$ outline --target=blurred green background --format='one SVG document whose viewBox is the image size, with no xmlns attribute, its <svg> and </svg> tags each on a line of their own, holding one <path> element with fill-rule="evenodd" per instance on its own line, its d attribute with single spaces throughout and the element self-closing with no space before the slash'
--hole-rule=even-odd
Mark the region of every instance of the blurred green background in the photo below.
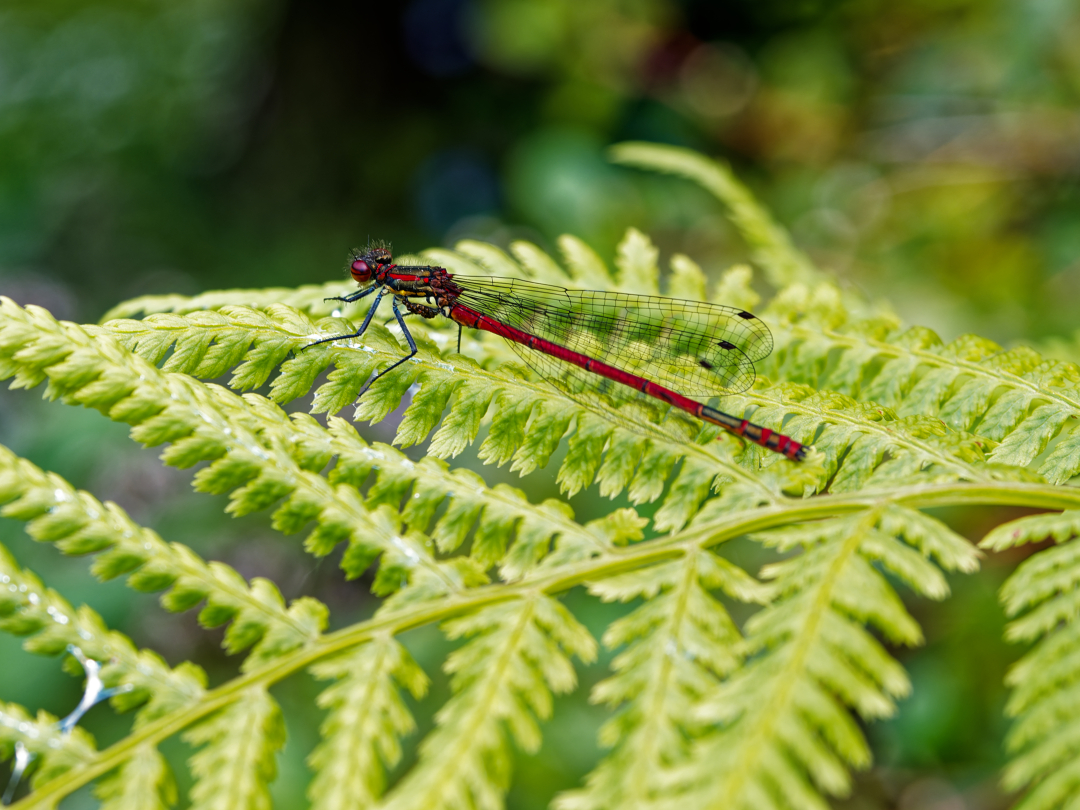
<svg viewBox="0 0 1080 810">
<path fill-rule="evenodd" d="M 851 0 L 727 0 L 414 0 L 404 3 L 231 0 L 3 0 L 0 4 L 0 293 L 74 320 L 95 321 L 116 302 L 139 294 L 312 283 L 339 276 L 347 249 L 379 236 L 406 252 L 471 236 L 504 245 L 523 237 L 550 249 L 563 231 L 583 237 L 608 257 L 628 224 L 649 232 L 666 256 L 686 251 L 714 275 L 747 254 L 713 200 L 685 182 L 615 168 L 604 161 L 604 146 L 630 138 L 685 145 L 728 160 L 821 267 L 949 339 L 970 330 L 1002 342 L 1037 341 L 1070 355 L 1080 293 L 1080 7 L 1072 0 Z M 975 578 L 957 581 L 948 604 L 911 604 L 927 633 L 927 647 L 900 654 L 916 686 L 898 719 L 869 728 L 879 758 L 843 808 L 993 808 L 1010 804 L 996 787 L 1004 725 L 1002 674 L 1020 650 L 1004 646 L 995 591 L 1017 560 L 997 557 Z M 297 539 L 275 536 L 263 515 L 228 521 L 221 500 L 189 493 L 190 472 L 169 471 L 100 416 L 7 391 L 0 393 L 0 442 L 101 497 L 114 499 L 165 537 L 279 583 L 288 598 L 311 592 L 330 604 L 340 625 L 372 611 L 364 583 L 343 583 L 333 563 L 303 556 Z M 169 617 L 150 596 L 89 582 L 85 564 L 26 541 L 17 523 L 1 520 L 0 540 L 73 601 L 86 600 L 139 643 L 160 649 L 173 664 L 194 657 L 220 682 L 237 670 L 191 616 Z M 600 710 L 586 704 L 588 687 L 603 676 L 606 661 L 581 671 L 584 688 L 563 702 L 539 756 L 519 757 L 510 807 L 540 808 L 594 765 Z M 76 701 L 80 687 L 50 660 L 34 659 L 0 638 L 0 697 L 64 715 Z M 284 807 L 300 805 L 307 776 L 302 760 L 318 734 L 311 681 L 296 679 L 276 689 L 289 715 L 290 735 L 275 792 Z M 405 639 L 436 683 L 421 717 L 446 695 L 439 667 L 448 646 L 431 630 Z M 1014 513 L 979 509 L 945 516 L 972 539 Z M 619 610 L 577 593 L 567 596 L 597 635 Z M 124 724 L 99 707 L 86 720 L 103 745 L 124 734 Z M 572 499 L 578 517 L 598 516 L 610 508 L 592 489 Z M 557 495 L 552 473 L 522 483 L 533 500 Z M 518 480 L 470 458 L 461 459 L 493 482 Z M 747 545 L 731 551 L 753 572 L 761 560 Z M 392 423 L 363 429 L 369 439 L 389 440 Z M 93 804 L 84 792 L 64 807 Z"/>
</svg>

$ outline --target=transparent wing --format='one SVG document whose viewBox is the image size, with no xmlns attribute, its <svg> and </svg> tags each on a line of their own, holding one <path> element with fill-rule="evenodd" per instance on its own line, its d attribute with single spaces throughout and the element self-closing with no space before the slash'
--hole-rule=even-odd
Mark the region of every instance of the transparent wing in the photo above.
<svg viewBox="0 0 1080 810">
<path fill-rule="evenodd" d="M 755 378 L 754 363 L 770 354 L 773 344 L 771 332 L 756 316 L 737 308 L 669 298 L 600 291 L 575 291 L 518 279 L 456 276 L 452 278 L 463 290 L 457 302 L 508 325 L 659 384 L 686 396 L 705 397 L 748 390 Z M 536 371 L 548 379 L 595 380 L 596 376 L 542 353 L 515 343 L 512 347 Z"/>
</svg>

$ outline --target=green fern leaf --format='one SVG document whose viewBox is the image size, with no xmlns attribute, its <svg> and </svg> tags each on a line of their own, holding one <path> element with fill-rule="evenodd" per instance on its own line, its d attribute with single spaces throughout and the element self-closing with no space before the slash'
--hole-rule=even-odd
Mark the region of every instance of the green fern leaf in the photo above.
<svg viewBox="0 0 1080 810">
<path fill-rule="evenodd" d="M 983 547 L 997 552 L 1031 542 L 1039 542 L 1050 537 L 1059 543 L 1063 543 L 1080 533 L 1080 513 L 1075 510 L 1066 510 L 1065 512 L 1028 517 L 1002 524 L 990 532 L 979 544 Z"/>
<path fill-rule="evenodd" d="M 498 389 L 488 386 L 463 386 L 456 392 L 453 407 L 432 439 L 430 446 L 430 453 L 438 458 L 452 458 L 461 453 L 476 437 L 480 429 L 481 422 L 494 396 L 499 393 Z"/>
<path fill-rule="evenodd" d="M 177 798 L 176 785 L 167 763 L 158 751 L 151 746 L 140 746 L 125 763 L 122 767 L 99 782 L 94 791 L 96 797 L 102 801 L 101 810 L 167 810 L 175 805 Z"/>
<path fill-rule="evenodd" d="M 830 520 L 762 535 L 761 540 L 781 550 L 804 546 L 802 555 L 764 568 L 762 576 L 773 580 L 778 601 L 748 622 L 747 651 L 757 656 L 709 695 L 697 710 L 698 721 L 718 724 L 718 731 L 700 741 L 690 763 L 677 769 L 670 782 L 680 799 L 696 806 L 754 808 L 789 806 L 825 807 L 821 793 L 843 796 L 851 789 L 846 767 L 866 767 L 870 753 L 860 732 L 843 707 L 850 706 L 866 719 L 891 715 L 896 701 L 910 690 L 905 673 L 861 624 L 868 623 L 895 643 L 915 644 L 921 641 L 921 632 L 871 561 L 879 564 L 933 598 L 941 598 L 946 590 L 941 575 L 928 577 L 925 558 L 912 556 L 900 541 L 883 530 L 880 512 L 872 511 L 863 516 Z M 894 511 L 891 529 L 907 516 Z M 925 533 L 925 523 L 912 528 L 915 534 Z"/>
<path fill-rule="evenodd" d="M 1070 511 L 1015 524 L 988 546 L 1044 537 L 1072 538 L 1080 495 L 1045 482 L 1029 468 L 1043 454 L 1042 471 L 1058 483 L 1080 470 L 1067 420 L 1080 414 L 1080 370 L 970 335 L 945 344 L 928 329 L 904 329 L 894 313 L 824 280 L 726 169 L 682 150 L 629 144 L 616 149 L 621 160 L 693 178 L 722 199 L 778 292 L 763 311 L 777 342 L 754 389 L 722 401 L 722 408 L 816 446 L 810 461 L 796 464 L 655 403 L 626 402 L 611 390 L 585 405 L 538 380 L 503 340 L 477 332 L 459 337 L 451 321 L 413 319 L 419 353 L 375 384 L 352 416 L 380 420 L 411 396 L 393 444 L 368 444 L 344 419 L 288 415 L 278 406 L 315 388 L 314 411 L 334 414 L 352 402 L 370 375 L 404 356 L 396 325 L 374 322 L 363 338 L 310 346 L 317 338 L 353 332 L 338 303 L 317 299 L 345 292 L 346 282 L 295 291 L 237 291 L 133 301 L 118 313 L 159 312 L 145 319 L 88 327 L 57 322 L 42 310 L 0 302 L 0 377 L 131 424 L 134 439 L 164 447 L 161 460 L 178 468 L 205 465 L 194 476 L 197 490 L 228 495 L 232 515 L 266 510 L 275 529 L 306 534 L 305 548 L 323 556 L 345 543 L 341 566 L 351 579 L 373 571 L 373 592 L 382 598 L 373 618 L 325 635 L 326 611 L 315 599 L 286 603 L 272 582 L 244 578 L 136 525 L 119 510 L 0 450 L 0 490 L 6 514 L 26 521 L 31 535 L 68 553 L 95 553 L 94 572 L 159 592 L 167 609 L 200 608 L 204 626 L 224 625 L 228 651 L 250 650 L 240 676 L 210 691 L 188 666 L 171 669 L 1 556 L 0 572 L 19 591 L 0 591 L 0 628 L 23 635 L 33 652 L 60 653 L 78 636 L 124 692 L 113 699 L 120 708 L 140 707 L 135 736 L 99 753 L 88 748 L 37 786 L 42 807 L 112 769 L 100 790 L 116 806 L 159 806 L 172 797 L 156 746 L 182 729 L 197 742 L 195 806 L 264 806 L 283 727 L 267 688 L 305 668 L 335 682 L 323 693 L 324 739 L 312 756 L 316 806 L 501 808 L 509 782 L 510 746 L 535 751 L 554 693 L 573 688 L 570 654 L 589 660 L 596 645 L 551 595 L 584 583 L 604 600 L 641 601 L 604 634 L 616 654 L 611 675 L 593 693 L 616 712 L 601 734 L 611 752 L 581 788 L 558 799 L 565 809 L 633 806 L 817 807 L 850 789 L 850 770 L 869 764 L 869 749 L 857 722 L 889 715 L 909 688 L 906 675 L 877 638 L 914 645 L 922 635 L 886 577 L 932 599 L 948 595 L 944 571 L 974 571 L 978 556 L 967 542 L 917 508 L 987 502 Z M 1013 638 L 1038 642 L 1011 675 L 1014 761 L 1006 776 L 1036 808 L 1073 799 L 1074 652 L 1080 647 L 1077 553 L 1066 542 L 1025 562 L 1003 590 Z M 558 260 L 526 242 L 501 249 L 471 240 L 413 258 L 468 275 L 494 274 L 597 289 L 661 290 L 657 248 L 632 228 L 617 247 L 613 271 L 585 242 L 564 236 Z M 393 638 L 434 621 L 465 643 L 447 661 L 454 690 L 413 766 L 383 798 L 386 777 L 413 725 L 400 691 L 422 694 L 426 680 Z M 520 491 L 448 465 L 487 428 L 479 457 L 527 475 L 548 466 L 565 437 L 565 458 L 553 474 L 566 494 L 597 485 L 601 495 L 657 504 L 653 522 L 624 507 L 583 525 L 560 499 L 533 505 Z M 764 586 L 708 549 L 749 533 L 782 558 L 763 569 Z M 707 288 L 702 270 L 687 257 L 675 256 L 665 291 L 701 299 Z M 748 267 L 724 272 L 712 300 L 757 308 Z M 718 589 L 732 599 L 766 604 L 739 632 L 715 596 Z M 237 390 L 269 384 L 271 397 L 240 396 L 205 381 L 230 372 Z M 427 442 L 427 457 L 414 462 L 397 448 Z"/>
<path fill-rule="evenodd" d="M 596 252 L 584 242 L 572 236 L 564 235 L 559 237 L 558 244 L 571 278 L 576 286 L 586 289 L 607 290 L 614 286 L 613 275 Z"/>
<path fill-rule="evenodd" d="M 111 701 L 119 710 L 126 710 L 143 705 L 138 717 L 138 724 L 145 724 L 167 713 L 195 703 L 204 693 L 207 678 L 200 668 L 186 663 L 172 670 L 154 652 L 137 650 L 128 638 L 117 632 L 109 630 L 94 611 L 85 606 L 77 610 L 52 590 L 46 589 L 33 573 L 20 568 L 7 550 L 0 545 L 0 581 L 7 585 L 0 593 L 0 631 L 28 637 L 23 646 L 30 652 L 46 655 L 59 655 L 76 646 L 87 656 L 103 662 L 100 675 L 106 687 L 119 689 Z"/>
<path fill-rule="evenodd" d="M 316 677 L 336 681 L 319 696 L 319 706 L 331 710 L 321 728 L 323 740 L 307 760 L 315 774 L 308 791 L 314 810 L 335 810 L 369 807 L 381 796 L 385 786 L 385 769 L 395 766 L 402 757 L 399 738 L 415 730 L 415 724 L 396 687 L 395 682 L 410 691 L 414 698 L 420 698 L 427 690 L 427 678 L 398 643 L 389 637 L 382 637 L 338 657 L 321 662 L 311 669 Z"/>
<path fill-rule="evenodd" d="M 1039 471 L 1051 484 L 1061 484 L 1066 482 L 1080 471 L 1080 426 L 1074 426 L 1065 433 L 1048 455 Z"/>
<path fill-rule="evenodd" d="M 534 244 L 521 240 L 511 243 L 510 247 L 511 253 L 525 272 L 526 276 L 542 283 L 564 286 L 568 280 L 568 276 L 564 269 L 547 254 Z"/>
<path fill-rule="evenodd" d="M 474 240 L 462 240 L 455 246 L 455 250 L 465 256 L 489 275 L 523 278 L 525 274 L 519 264 L 502 250 L 494 245 Z"/>
<path fill-rule="evenodd" d="M 600 742 L 614 751 L 588 776 L 586 788 L 561 795 L 554 805 L 561 810 L 645 807 L 653 797 L 660 772 L 688 756 L 687 740 L 702 732 L 693 712 L 697 701 L 717 687 L 719 679 L 737 669 L 741 662 L 740 633 L 720 603 L 709 592 L 716 588 L 741 601 L 765 601 L 767 589 L 736 567 L 706 551 L 696 550 L 676 561 L 590 583 L 590 590 L 605 600 L 629 601 L 643 596 L 650 601 L 608 627 L 603 643 L 610 648 L 628 645 L 612 662 L 616 675 L 596 685 L 591 700 L 623 709 L 600 730 Z"/>
<path fill-rule="evenodd" d="M 618 270 L 618 278 L 619 288 L 638 294 L 658 294 L 659 267 L 657 263 L 659 252 L 648 238 L 635 228 L 630 228 L 617 248 L 615 263 Z"/>
<path fill-rule="evenodd" d="M 51 348 L 47 356 L 60 361 L 76 352 L 84 363 L 97 367 L 97 374 L 126 363 L 132 383 L 117 395 L 122 403 L 124 396 L 169 403 L 164 409 L 139 407 L 140 415 L 154 413 L 133 427 L 133 437 L 147 442 L 179 441 L 199 431 L 203 438 L 211 436 L 229 452 L 196 477 L 197 486 L 220 487 L 249 480 L 233 493 L 229 509 L 236 514 L 263 508 L 300 490 L 299 499 L 305 503 L 322 502 L 319 525 L 309 539 L 309 547 L 329 550 L 331 543 L 348 537 L 352 547 L 342 560 L 346 570 L 356 575 L 384 550 L 397 554 L 401 540 L 395 520 L 370 512 L 355 492 L 329 487 L 324 479 L 302 469 L 292 454 L 297 448 L 293 423 L 277 408 L 260 397 L 249 395 L 242 400 L 218 387 L 197 385 L 184 376 L 162 372 L 127 354 L 127 360 L 108 334 L 99 331 L 92 338 L 81 332 L 65 333 L 63 327 L 36 313 L 27 313 L 5 299 L 1 305 L 9 318 L 0 331 L 0 351 L 20 352 L 24 348 L 9 342 L 17 337 L 26 339 L 25 345 L 37 345 L 26 331 L 28 315 L 39 320 Z M 467 561 L 435 562 L 424 541 L 413 543 L 405 556 L 396 558 L 394 573 L 378 580 L 381 589 L 402 587 L 416 581 L 417 587 L 408 598 L 432 598 L 451 589 L 469 587 L 486 579 Z M 120 551 L 99 558 L 98 575 L 126 573 L 139 563 Z M 230 605 L 210 605 L 203 619 L 213 622 L 225 621 Z M 57 396 L 73 395 L 68 385 L 48 378 Z M 241 633 L 237 642 L 246 642 L 249 635 Z M 59 350 L 65 339 L 68 353 Z M 302 447 L 310 446 L 310 434 Z"/>
<path fill-rule="evenodd" d="M 670 261 L 671 272 L 667 282 L 667 295 L 671 297 L 699 301 L 706 301 L 706 277 L 700 266 L 689 257 L 682 254 L 674 254 Z M 729 306 L 742 306 L 742 302 L 736 303 L 732 300 L 727 302 Z M 749 304 L 745 308 L 750 310 L 754 304 Z M 730 271 L 725 272 L 725 277 Z"/>
<path fill-rule="evenodd" d="M 437 715 L 438 728 L 421 743 L 420 761 L 388 795 L 381 807 L 391 810 L 410 808 L 466 810 L 474 807 L 501 808 L 509 777 L 508 732 L 525 752 L 535 751 L 541 742 L 536 721 L 546 719 L 551 710 L 551 691 L 564 692 L 572 688 L 576 679 L 567 652 L 589 662 L 595 657 L 595 642 L 561 605 L 546 597 L 532 596 L 517 601 L 481 610 L 446 624 L 446 631 L 451 638 L 472 637 L 446 661 L 455 694 Z"/>
<path fill-rule="evenodd" d="M 1077 586 L 1080 581 L 1080 546 L 1071 540 L 1080 532 L 1080 511 L 1069 510 L 1062 513 L 1027 517 L 998 527 L 984 539 L 982 545 L 997 550 L 1052 537 L 1059 545 L 1040 552 L 1023 562 L 1003 585 L 1000 596 L 1008 615 L 1015 617 L 1006 628 L 1006 638 L 1015 642 L 1036 642 L 1035 646 L 1010 669 L 1005 681 L 1013 688 L 1005 711 L 1016 719 L 1005 742 L 1013 757 L 1003 774 L 1003 785 L 1010 790 L 1029 789 L 1019 806 L 1029 810 L 1040 810 L 1070 805 L 1080 794 L 1080 787 L 1074 777 L 1077 760 L 1072 730 L 1080 713 L 1076 687 L 1076 652 L 1080 647 L 1080 625 L 1075 620 L 1078 613 Z"/>
<path fill-rule="evenodd" d="M 263 689 L 252 688 L 243 698 L 184 733 L 184 740 L 190 744 L 203 747 L 190 759 L 190 767 L 197 780 L 190 792 L 193 810 L 270 810 L 269 784 L 276 775 L 275 754 L 285 743 L 285 730 L 279 709 L 271 697 Z"/>
<path fill-rule="evenodd" d="M 537 411 L 536 404 L 548 402 L 550 395 L 523 380 L 515 371 L 492 386 L 492 374 L 466 362 L 451 366 L 441 361 L 421 360 L 382 378 L 360 404 L 357 417 L 379 419 L 398 405 L 406 389 L 416 381 L 421 386 L 401 425 L 396 441 L 404 446 L 418 442 L 442 420 L 428 450 L 436 457 L 453 457 L 474 441 L 494 396 L 505 397 L 517 403 L 507 423 L 499 412 L 492 415 L 491 443 L 481 449 L 486 461 L 512 459 L 512 468 L 524 474 L 544 464 L 559 442 L 558 423 L 569 423 L 578 412 L 580 425 L 592 426 L 575 432 L 558 480 L 570 494 L 592 484 L 600 475 L 604 494 L 615 497 L 628 482 L 634 492 L 653 499 L 662 488 L 664 481 L 642 481 L 643 471 L 670 469 L 670 465 L 641 467 L 636 481 L 629 479 L 625 465 L 620 476 L 609 475 L 614 466 L 604 463 L 604 451 L 627 454 L 638 450 L 621 442 L 604 442 L 603 433 L 608 429 L 596 419 L 610 421 L 610 413 L 583 410 L 576 402 L 562 407 L 552 416 Z M 662 430 L 656 423 L 662 409 L 637 403 L 623 409 L 631 423 L 671 442 L 669 452 L 681 456 L 701 426 L 697 421 L 667 414 Z M 335 372 L 315 397 L 316 410 L 339 406 L 351 397 L 372 366 L 366 363 L 353 377 Z M 255 483 L 236 508 L 248 512 L 266 506 L 282 494 L 273 478 Z M 655 252 L 643 235 L 631 231 L 622 245 L 625 261 L 636 251 L 644 256 L 635 272 L 649 272 L 656 281 Z M 288 322 L 279 327 L 261 322 L 251 345 L 259 345 L 262 333 L 295 335 L 311 328 L 302 319 L 290 318 L 287 308 L 274 308 L 274 313 Z M 280 400 L 296 397 L 313 374 L 323 367 L 324 356 L 302 378 L 289 371 L 286 383 L 275 382 L 271 392 Z M 472 258 L 459 257 L 456 263 L 497 262 L 504 272 L 523 272 L 505 253 L 485 251 L 471 243 Z M 611 284 L 607 269 L 589 258 L 589 253 L 567 242 L 569 263 L 579 273 L 600 273 Z M 148 440 L 171 439 L 186 426 L 173 424 L 166 414 L 142 428 Z M 365 355 L 380 354 L 385 345 L 387 358 L 400 357 L 401 350 L 375 327 Z M 436 342 L 425 341 L 426 323 L 416 332 L 423 356 L 437 356 Z M 501 340 L 482 344 L 492 357 L 503 357 L 508 351 Z M 257 319 L 232 319 L 233 328 L 246 329 Z M 706 452 L 708 462 L 731 463 L 726 456 Z M 324 350 L 342 355 L 356 354 L 348 345 Z M 300 368 L 301 357 L 286 362 L 286 369 Z M 444 419 L 442 414 L 452 394 L 454 403 Z M 523 430 L 532 413 L 533 430 Z M 203 449 L 195 447 L 189 457 L 196 458 Z M 438 252 L 439 259 L 450 258 L 447 251 Z M 546 419 L 560 420 L 547 429 Z M 636 443 L 642 436 L 628 438 Z"/>
<path fill-rule="evenodd" d="M 1044 450 L 1050 439 L 1057 435 L 1065 421 L 1072 414 L 1055 405 L 1047 404 L 1039 407 L 1026 417 L 1018 427 L 1010 433 L 990 455 L 990 459 L 998 463 L 1024 467 Z"/>
<path fill-rule="evenodd" d="M 488 434 L 478 451 L 478 457 L 486 463 L 501 466 L 512 460 L 515 452 L 526 442 L 526 428 L 536 403 L 522 392 L 502 389 L 493 397 L 492 419 L 488 429 Z"/>
<path fill-rule="evenodd" d="M 654 517 L 654 526 L 661 531 L 675 530 L 682 527 L 699 508 L 702 502 L 712 487 L 718 471 L 706 462 L 688 458 L 684 462 L 682 467 L 672 484 L 667 498 Z"/>
<path fill-rule="evenodd" d="M 241 306 L 253 309 L 268 307 L 278 303 L 320 315 L 328 315 L 337 305 L 324 300 L 340 293 L 340 282 L 329 282 L 321 285 L 307 285 L 296 288 L 268 288 L 259 290 L 243 289 L 214 291 L 194 296 L 171 295 L 143 296 L 123 302 L 109 310 L 101 319 L 101 323 L 129 318 L 142 313 L 148 316 L 158 313 L 174 313 L 181 314 L 205 310 L 217 310 L 232 306 Z"/>
<path fill-rule="evenodd" d="M 93 570 L 101 577 L 130 572 L 129 583 L 138 590 L 172 590 L 162 598 L 165 607 L 185 610 L 204 600 L 208 600 L 199 617 L 207 627 L 233 621 L 224 638 L 227 651 L 234 652 L 256 645 L 244 666 L 250 669 L 318 637 L 327 622 L 326 608 L 312 598 L 299 599 L 287 608 L 273 583 L 257 578 L 250 587 L 235 571 L 220 563 L 206 564 L 184 546 L 166 544 L 153 532 L 136 525 L 116 505 L 102 505 L 87 493 L 77 492 L 58 476 L 49 475 L 0 446 L 0 502 L 9 501 L 2 514 L 28 521 L 28 532 L 37 539 L 57 543 L 68 553 L 100 551 Z M 39 618 L 27 624 L 29 608 L 24 604 L 18 616 L 25 633 L 39 633 L 29 644 L 38 652 L 58 654 L 70 643 L 82 647 L 87 654 L 118 665 L 121 650 L 128 659 L 127 672 L 106 666 L 106 673 L 147 699 L 147 675 L 174 690 L 172 695 L 157 694 L 161 689 L 151 689 L 154 701 L 146 720 L 199 697 L 205 678 L 199 674 L 194 683 L 177 681 L 152 655 L 141 661 L 128 641 L 117 634 L 107 634 L 96 615 L 87 610 L 79 621 L 63 599 L 53 605 L 38 583 L 23 596 L 37 600 L 32 613 Z M 14 560 L 0 555 L 0 565 L 11 569 L 9 576 L 18 576 Z M 108 639 L 89 646 L 90 640 L 104 636 Z M 180 671 L 176 678 L 191 678 Z"/>
</svg>

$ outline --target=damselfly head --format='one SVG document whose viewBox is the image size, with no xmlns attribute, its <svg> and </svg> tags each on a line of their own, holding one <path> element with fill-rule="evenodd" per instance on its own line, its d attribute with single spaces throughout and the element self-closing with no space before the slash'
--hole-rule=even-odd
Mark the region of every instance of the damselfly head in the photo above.
<svg viewBox="0 0 1080 810">
<path fill-rule="evenodd" d="M 366 249 L 362 251 L 356 250 L 351 254 L 350 271 L 354 279 L 360 283 L 365 283 L 370 281 L 375 272 L 382 266 L 392 264 L 392 255 L 389 244 L 378 242 L 370 243 Z"/>
</svg>

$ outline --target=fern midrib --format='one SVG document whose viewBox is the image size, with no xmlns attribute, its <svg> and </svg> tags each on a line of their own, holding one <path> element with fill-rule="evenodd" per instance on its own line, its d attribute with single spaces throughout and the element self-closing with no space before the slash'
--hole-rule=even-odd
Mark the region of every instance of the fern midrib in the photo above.
<svg viewBox="0 0 1080 810">
<path fill-rule="evenodd" d="M 743 788 L 754 771 L 753 763 L 759 761 L 759 753 L 773 736 L 773 729 L 783 714 L 789 711 L 789 703 L 793 690 L 803 674 L 805 661 L 817 642 L 817 634 L 823 619 L 832 602 L 833 590 L 846 564 L 857 551 L 866 531 L 877 522 L 877 509 L 871 509 L 841 546 L 840 550 L 820 581 L 805 620 L 795 638 L 792 650 L 777 677 L 778 682 L 763 712 L 753 717 L 749 742 L 744 742 L 738 747 L 739 757 L 731 771 L 735 775 L 725 783 L 726 791 L 709 805 L 721 810 L 742 807 L 739 803 Z M 744 724 L 748 722 L 745 714 L 739 721 Z"/>
<path fill-rule="evenodd" d="M 578 562 L 558 571 L 546 571 L 532 579 L 517 583 L 487 585 L 390 615 L 385 615 L 323 636 L 308 645 L 288 653 L 205 693 L 200 702 L 174 711 L 132 732 L 129 736 L 100 752 L 96 762 L 82 769 L 69 771 L 35 790 L 18 808 L 51 808 L 54 801 L 120 765 L 141 745 L 158 743 L 233 701 L 248 687 L 273 684 L 326 657 L 360 644 L 380 633 L 397 634 L 433 623 L 438 623 L 485 606 L 515 599 L 536 591 L 554 595 L 585 583 L 679 557 L 684 546 L 707 548 L 742 535 L 790 524 L 855 512 L 880 504 L 893 503 L 919 509 L 936 506 L 997 504 L 1052 509 L 1080 509 L 1080 489 L 1038 484 L 994 482 L 980 485 L 957 483 L 899 488 L 889 497 L 856 494 L 822 496 L 748 511 L 707 526 L 696 526 L 668 537 L 645 541 L 629 548 L 611 550 L 607 556 Z"/>
</svg>

